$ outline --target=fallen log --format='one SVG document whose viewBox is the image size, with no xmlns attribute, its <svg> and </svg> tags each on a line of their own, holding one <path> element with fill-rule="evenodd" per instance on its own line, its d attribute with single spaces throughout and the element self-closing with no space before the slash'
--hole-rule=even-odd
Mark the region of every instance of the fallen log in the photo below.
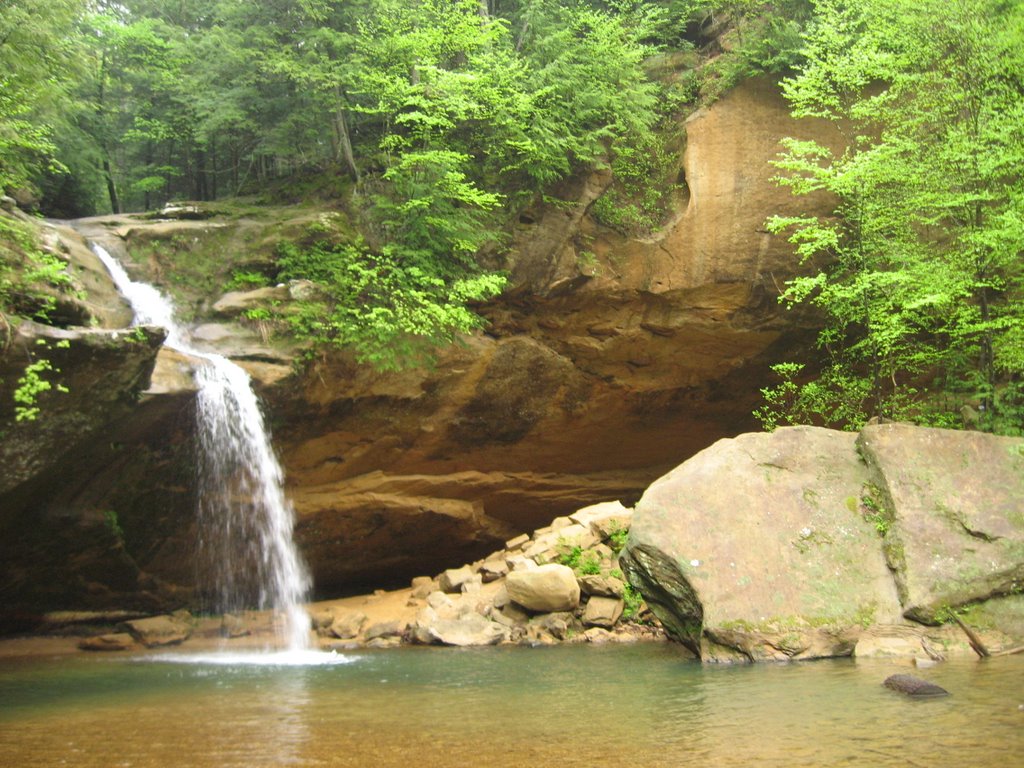
<svg viewBox="0 0 1024 768">
<path fill-rule="evenodd" d="M 951 611 L 950 614 L 954 620 L 961 628 L 965 633 L 972 648 L 976 652 L 980 658 L 988 658 L 991 654 L 976 633 L 962 621 L 956 613 Z"/>
</svg>

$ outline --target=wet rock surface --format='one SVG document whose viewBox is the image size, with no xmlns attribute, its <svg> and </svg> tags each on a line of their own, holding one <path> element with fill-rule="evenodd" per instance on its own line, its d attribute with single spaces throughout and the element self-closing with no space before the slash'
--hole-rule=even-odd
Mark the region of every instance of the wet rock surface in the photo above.
<svg viewBox="0 0 1024 768">
<path fill-rule="evenodd" d="M 886 679 L 883 684 L 887 688 L 914 697 L 932 697 L 949 695 L 948 691 L 939 686 L 917 677 L 905 674 L 896 674 Z"/>
</svg>

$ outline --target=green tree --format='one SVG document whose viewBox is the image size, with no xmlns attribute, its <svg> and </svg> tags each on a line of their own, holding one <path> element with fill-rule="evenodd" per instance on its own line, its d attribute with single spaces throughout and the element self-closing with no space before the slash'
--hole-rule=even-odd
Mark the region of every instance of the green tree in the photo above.
<svg viewBox="0 0 1024 768">
<path fill-rule="evenodd" d="M 32 186 L 34 177 L 51 168 L 60 169 L 54 138 L 54 127 L 71 108 L 71 87 L 76 82 L 81 50 L 76 23 L 83 9 L 83 0 L 0 0 L 0 190 Z"/>
<path fill-rule="evenodd" d="M 925 1 L 893 0 L 815 0 L 816 19 L 807 36 L 806 64 L 784 87 L 796 116 L 815 116 L 835 121 L 847 138 L 847 148 L 837 156 L 815 143 L 788 141 L 782 182 L 799 195 L 824 189 L 839 201 L 834 217 L 773 218 L 768 225 L 775 232 L 788 231 L 809 274 L 789 282 L 783 300 L 812 303 L 821 309 L 827 323 L 818 340 L 828 359 L 822 377 L 799 385 L 791 368 L 780 369 L 789 381 L 767 395 L 789 401 L 802 416 L 856 425 L 872 415 L 952 422 L 951 416 L 934 413 L 935 395 L 922 391 L 929 381 L 983 405 L 985 426 L 1002 431 L 1021 430 L 1016 384 L 1022 372 L 1020 346 L 1022 318 L 1020 254 L 1024 243 L 1024 124 L 1020 94 L 1024 89 L 1024 13 L 1019 4 L 990 0 Z"/>
</svg>

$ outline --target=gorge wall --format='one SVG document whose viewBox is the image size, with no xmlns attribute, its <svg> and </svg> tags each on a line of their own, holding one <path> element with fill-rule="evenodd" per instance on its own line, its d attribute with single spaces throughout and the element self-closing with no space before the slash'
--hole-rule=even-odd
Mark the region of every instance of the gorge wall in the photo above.
<svg viewBox="0 0 1024 768">
<path fill-rule="evenodd" d="M 801 354 L 814 340 L 808 323 L 777 305 L 778 286 L 798 268 L 786 242 L 763 231 L 767 215 L 828 210 L 828 199 L 795 199 L 771 182 L 780 138 L 793 135 L 838 145 L 840 136 L 826 123 L 791 120 L 774 83 L 755 79 L 685 121 L 686 147 L 677 160 L 684 190 L 665 228 L 645 239 L 629 239 L 599 225 L 587 211 L 610 182 L 602 173 L 576 179 L 559 192 L 574 206 L 539 207 L 520 218 L 510 251 L 495 265 L 511 274 L 511 290 L 482 310 L 490 322 L 486 332 L 442 353 L 435 367 L 392 374 L 376 373 L 338 355 L 320 357 L 295 374 L 288 354 L 237 324 L 223 304 L 213 319 L 217 285 L 197 308 L 199 335 L 250 369 L 261 390 L 298 518 L 296 536 L 321 596 L 390 584 L 495 550 L 504 539 L 595 502 L 619 499 L 630 505 L 656 477 L 716 440 L 748 430 L 771 362 Z M 1 499 L 3 604 L 15 609 L 188 603 L 194 515 L 188 363 L 162 352 L 153 383 L 131 413 L 98 409 L 96 423 L 51 449 L 52 466 L 16 482 Z M 246 249 L 266 243 L 270 231 L 247 219 L 155 222 L 136 217 L 105 217 L 79 226 L 136 262 L 136 271 L 166 284 L 176 267 L 155 255 L 139 256 L 141 244 L 164 239 L 180 250 L 213 238 L 224 248 Z M 69 534 L 91 520 L 101 543 Z M 60 237 L 74 243 L 77 235 L 64 229 Z"/>
</svg>

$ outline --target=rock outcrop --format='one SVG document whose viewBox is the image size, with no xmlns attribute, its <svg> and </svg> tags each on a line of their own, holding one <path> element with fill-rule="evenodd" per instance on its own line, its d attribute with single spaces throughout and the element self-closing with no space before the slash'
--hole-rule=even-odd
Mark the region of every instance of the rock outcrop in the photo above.
<svg viewBox="0 0 1024 768">
<path fill-rule="evenodd" d="M 297 537 L 324 592 L 386 579 L 382 562 L 395 577 L 446 565 L 421 561 L 429 541 L 445 541 L 447 563 L 476 557 L 514 533 L 542 526 L 554 517 L 611 498 L 633 504 L 646 486 L 668 469 L 719 438 L 749 430 L 770 363 L 804 345 L 808 337 L 797 314 L 779 312 L 776 288 L 796 269 L 789 245 L 763 231 L 768 214 L 829 209 L 825 198 L 797 200 L 771 182 L 780 137 L 798 134 L 836 145 L 839 137 L 824 123 L 792 120 L 774 84 L 760 80 L 744 84 L 686 121 L 687 145 L 678 165 L 690 191 L 664 229 L 643 240 L 626 238 L 597 224 L 586 211 L 608 180 L 591 176 L 566 185 L 562 197 L 576 202 L 569 209 L 543 208 L 525 213 L 506 261 L 494 265 L 509 270 L 515 287 L 483 310 L 490 323 L 487 333 L 443 354 L 435 368 L 380 376 L 336 357 L 316 362 L 299 380 L 266 393 L 299 519 Z"/>
<path fill-rule="evenodd" d="M 889 424 L 870 426 L 857 435 L 809 427 L 783 428 L 771 434 L 748 434 L 713 445 L 651 485 L 638 504 L 623 561 L 624 570 L 671 634 L 704 660 L 775 660 L 890 653 L 894 642 L 920 656 L 939 655 L 918 622 L 938 624 L 944 612 L 992 599 L 1014 599 L 1024 591 L 1024 439 Z M 908 632 L 884 632 L 883 627 L 909 627 Z"/>
<path fill-rule="evenodd" d="M 611 498 L 632 504 L 655 478 L 713 441 L 749 429 L 771 362 L 802 348 L 809 334 L 798 314 L 779 311 L 776 288 L 796 269 L 789 245 L 762 229 L 767 215 L 829 210 L 828 199 L 795 199 L 771 182 L 781 137 L 799 136 L 838 146 L 839 135 L 825 122 L 792 120 L 775 84 L 758 79 L 742 85 L 685 121 L 686 147 L 677 164 L 687 190 L 664 228 L 644 239 L 630 239 L 601 226 L 588 212 L 609 182 L 602 174 L 581 176 L 552 191 L 568 203 L 524 211 L 508 252 L 494 259 L 513 279 L 508 293 L 480 310 L 490 322 L 486 332 L 443 352 L 434 368 L 382 374 L 357 366 L 343 354 L 322 355 L 294 374 L 289 349 L 273 342 L 258 324 L 239 317 L 262 300 L 288 301 L 302 286 L 268 289 L 263 296 L 221 294 L 233 266 L 272 273 L 275 247 L 323 214 L 305 207 L 283 224 L 280 211 L 259 221 L 256 213 L 191 220 L 104 216 L 80 225 L 128 261 L 129 272 L 177 292 L 183 314 L 192 318 L 211 349 L 226 353 L 250 371 L 261 390 L 298 518 L 296 539 L 311 568 L 319 597 L 350 593 L 367 586 L 390 586 L 491 552 L 515 534 L 544 526 L 554 518 Z M 19 486 L 18 509 L 31 502 L 39 514 L 78 521 L 116 519 L 122 536 L 37 570 L 23 561 L 10 594 L 44 608 L 119 605 L 171 608 L 189 602 L 193 521 L 188 361 L 163 354 L 151 394 L 133 415 L 105 432 L 103 445 L 62 458 L 64 481 L 45 471 Z"/>
</svg>

